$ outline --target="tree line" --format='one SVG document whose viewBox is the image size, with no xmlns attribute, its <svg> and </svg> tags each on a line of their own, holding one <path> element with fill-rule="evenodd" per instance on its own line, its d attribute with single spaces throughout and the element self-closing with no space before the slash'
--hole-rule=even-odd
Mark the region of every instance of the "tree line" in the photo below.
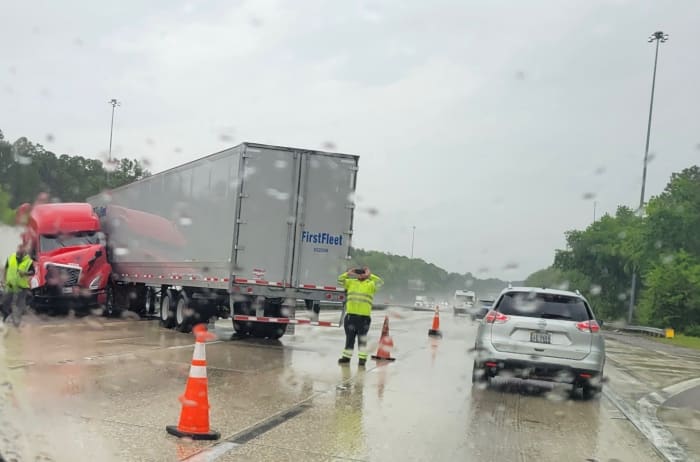
<svg viewBox="0 0 700 462">
<path fill-rule="evenodd" d="M 448 271 L 424 260 L 377 251 L 371 251 L 355 248 L 351 249 L 352 264 L 359 266 L 369 266 L 373 272 L 379 275 L 384 279 L 385 283 L 382 293 L 391 296 L 395 302 L 405 302 L 412 303 L 416 295 L 426 295 L 433 296 L 437 299 L 447 299 L 452 296 L 455 290 L 473 290 L 480 297 L 495 297 L 507 286 L 507 282 L 497 279 L 481 279 L 474 277 L 471 273 L 461 274 Z M 377 298 L 383 299 L 381 293 Z"/>
<path fill-rule="evenodd" d="M 0 129 L 0 221 L 9 225 L 14 222 L 15 210 L 22 203 L 34 201 L 40 192 L 48 193 L 52 198 L 67 202 L 75 201 L 79 202 L 106 189 L 114 188 L 142 178 L 150 174 L 137 159 L 114 159 L 108 166 L 100 160 L 87 158 L 80 156 L 58 155 L 46 149 L 40 144 L 36 144 L 23 137 L 12 143 L 7 141 Z"/>
<path fill-rule="evenodd" d="M 633 322 L 651 326 L 668 327 L 693 335 L 700 335 L 700 167 L 692 166 L 672 175 L 662 194 L 651 198 L 641 212 L 621 205 L 614 215 L 606 215 L 583 230 L 571 230 L 566 233 L 566 248 L 556 251 L 553 266 L 529 275 L 526 281 L 527 285 L 577 288 L 586 294 L 601 318 L 612 320 L 626 319 L 631 295 L 632 272 L 639 276 L 634 295 L 636 299 Z"/>
</svg>

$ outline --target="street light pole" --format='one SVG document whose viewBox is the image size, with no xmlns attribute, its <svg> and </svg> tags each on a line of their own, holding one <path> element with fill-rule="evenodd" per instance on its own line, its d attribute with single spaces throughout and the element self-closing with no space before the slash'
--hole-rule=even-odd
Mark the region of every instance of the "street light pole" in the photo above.
<svg viewBox="0 0 700 462">
<path fill-rule="evenodd" d="M 648 43 L 656 42 L 655 47 L 655 55 L 653 72 L 651 93 L 647 128 L 643 168 L 642 182 L 639 206 L 638 212 L 640 216 L 643 216 L 644 203 L 645 199 L 645 190 L 647 173 L 651 126 L 655 91 L 655 84 L 657 69 L 659 44 L 667 41 L 669 36 L 662 31 L 658 31 L 649 36 Z M 637 281 L 637 273 L 636 268 L 633 268 L 631 287 L 630 300 L 628 312 L 628 323 L 632 322 L 635 303 L 635 296 Z"/>
<path fill-rule="evenodd" d="M 593 223 L 597 222 L 596 221 L 596 213 L 597 201 L 594 201 L 593 206 Z"/>
<path fill-rule="evenodd" d="M 413 226 L 412 229 L 412 233 L 411 252 L 411 258 L 415 257 L 414 256 L 414 252 L 415 234 L 416 226 Z"/>
<path fill-rule="evenodd" d="M 109 147 L 108 162 L 111 163 L 112 157 L 112 151 L 113 129 L 115 108 L 122 104 L 114 98 L 107 102 L 112 106 L 111 117 L 110 132 Z"/>
</svg>

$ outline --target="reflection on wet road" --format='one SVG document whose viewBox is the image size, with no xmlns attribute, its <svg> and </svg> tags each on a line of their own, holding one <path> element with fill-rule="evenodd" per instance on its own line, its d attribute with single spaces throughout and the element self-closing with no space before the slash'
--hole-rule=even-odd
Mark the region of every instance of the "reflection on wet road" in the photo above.
<svg viewBox="0 0 700 462">
<path fill-rule="evenodd" d="M 431 313 L 408 313 L 390 320 L 397 362 L 378 366 L 372 361 L 365 370 L 359 370 L 355 358 L 348 368 L 335 364 L 344 340 L 340 329 L 297 327 L 296 335 L 276 341 L 231 341 L 230 320 L 216 323 L 218 341 L 207 345 L 207 353 L 212 426 L 223 435 L 218 444 L 178 440 L 166 434 L 165 426 L 177 423 L 180 409 L 177 398 L 183 391 L 192 352 L 192 336 L 162 329 L 155 321 L 57 320 L 30 323 L 19 333 L 11 330 L 5 338 L 1 374 L 11 379 L 17 401 L 4 400 L 0 411 L 11 426 L 0 429 L 3 435 L 22 435 L 11 442 L 16 452 L 25 451 L 27 458 L 43 452 L 51 460 L 135 460 L 152 461 L 193 460 L 277 460 L 400 460 L 587 461 L 632 460 L 639 462 L 660 460 L 649 444 L 605 397 L 591 401 L 570 400 L 558 391 L 509 382 L 487 389 L 471 388 L 471 354 L 475 325 L 468 319 L 442 315 L 443 339 L 428 339 Z M 370 348 L 376 349 L 383 313 L 377 312 L 370 333 Z"/>
</svg>

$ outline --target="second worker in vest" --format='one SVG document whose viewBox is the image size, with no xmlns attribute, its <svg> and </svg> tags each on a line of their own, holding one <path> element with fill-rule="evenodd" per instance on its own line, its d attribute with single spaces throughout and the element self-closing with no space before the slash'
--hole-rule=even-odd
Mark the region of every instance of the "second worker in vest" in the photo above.
<svg viewBox="0 0 700 462">
<path fill-rule="evenodd" d="M 9 316 L 18 328 L 23 314 L 26 309 L 27 299 L 29 295 L 29 279 L 34 274 L 33 261 L 24 247 L 20 246 L 15 253 L 9 256 L 6 262 L 4 273 L 5 293 L 3 297 L 1 308 L 4 322 Z"/>
<path fill-rule="evenodd" d="M 338 277 L 338 283 L 346 289 L 346 295 L 344 327 L 346 338 L 345 348 L 338 363 L 343 364 L 349 363 L 353 354 L 355 339 L 357 339 L 358 349 L 359 365 L 364 366 L 368 357 L 367 346 L 367 336 L 371 321 L 371 314 L 374 295 L 383 284 L 383 280 L 378 276 L 371 273 L 368 267 L 349 270 Z"/>
</svg>

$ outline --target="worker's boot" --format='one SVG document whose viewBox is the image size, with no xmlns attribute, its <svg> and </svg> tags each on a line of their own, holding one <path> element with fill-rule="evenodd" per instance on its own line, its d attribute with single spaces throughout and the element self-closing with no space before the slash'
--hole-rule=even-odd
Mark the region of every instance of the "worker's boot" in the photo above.
<svg viewBox="0 0 700 462">
<path fill-rule="evenodd" d="M 351 363 L 350 362 L 350 358 L 346 357 L 342 357 L 338 360 L 338 364 L 342 365 Z"/>
<path fill-rule="evenodd" d="M 364 358 L 360 358 L 362 359 L 359 359 L 358 365 L 361 367 L 365 367 L 366 363 L 366 359 Z"/>
</svg>

